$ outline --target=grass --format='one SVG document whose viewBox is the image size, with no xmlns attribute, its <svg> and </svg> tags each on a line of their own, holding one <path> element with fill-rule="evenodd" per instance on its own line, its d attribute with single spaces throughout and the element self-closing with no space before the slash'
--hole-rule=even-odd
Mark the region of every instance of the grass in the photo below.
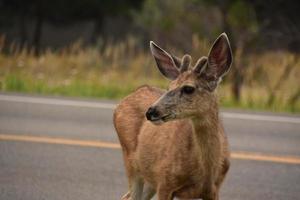
<svg viewBox="0 0 300 200">
<path fill-rule="evenodd" d="M 0 52 L 0 90 L 8 92 L 20 92 L 25 93 L 83 97 L 93 97 L 111 99 L 120 99 L 133 91 L 141 85 L 146 84 L 167 88 L 168 82 L 159 73 L 155 66 L 153 59 L 149 52 L 145 52 L 138 47 L 134 40 L 130 39 L 118 44 L 108 44 L 104 46 L 82 48 L 79 43 L 75 43 L 71 46 L 61 51 L 54 52 L 49 50 L 39 57 L 35 57 L 31 51 L 14 49 L 8 53 Z M 220 99 L 221 105 L 224 107 L 274 111 L 279 112 L 287 112 L 300 113 L 300 84 L 299 80 L 300 74 L 300 65 L 298 57 L 300 56 L 286 52 L 267 52 L 260 54 L 253 54 L 242 58 L 235 58 L 235 62 L 242 66 L 242 72 L 245 77 L 240 102 L 235 102 L 231 92 L 232 78 L 232 74 L 230 74 L 221 85 L 219 89 Z M 206 51 L 207 47 L 202 47 L 195 46 L 192 56 Z"/>
<path fill-rule="evenodd" d="M 51 84 L 51 81 L 45 80 L 37 80 L 33 77 L 24 76 L 20 74 L 9 74 L 5 77 L 2 89 L 2 91 L 22 92 L 26 93 L 39 94 L 46 94 L 67 96 L 90 97 L 98 97 L 110 99 L 119 99 L 127 95 L 131 92 L 137 87 L 143 84 L 134 83 L 130 83 L 125 85 L 120 81 L 111 84 L 107 83 L 103 83 L 97 80 L 91 80 L 87 81 L 78 79 L 71 80 L 67 80 L 57 83 Z"/>
</svg>

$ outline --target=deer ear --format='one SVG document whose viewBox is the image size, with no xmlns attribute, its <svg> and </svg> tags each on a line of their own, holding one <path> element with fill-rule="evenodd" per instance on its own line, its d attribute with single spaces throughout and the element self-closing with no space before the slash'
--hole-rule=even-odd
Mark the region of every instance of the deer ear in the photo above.
<svg viewBox="0 0 300 200">
<path fill-rule="evenodd" d="M 212 91 L 216 88 L 218 84 L 222 79 L 223 76 L 229 71 L 232 61 L 232 54 L 231 49 L 227 35 L 223 32 L 216 40 L 213 45 L 209 53 L 207 60 L 207 64 L 205 67 L 201 68 L 201 72 L 200 77 L 204 78 L 207 82 L 207 86 L 210 91 Z"/>
<path fill-rule="evenodd" d="M 208 58 L 208 64 L 204 72 L 204 75 L 210 80 L 218 81 L 229 71 L 232 61 L 232 54 L 230 44 L 227 35 L 223 32 L 216 40 L 213 45 L 209 53 Z"/>
<path fill-rule="evenodd" d="M 158 68 L 163 75 L 169 79 L 173 80 L 177 78 L 179 74 L 179 71 L 175 61 L 174 60 L 175 57 L 171 55 L 157 45 L 152 41 L 150 41 L 150 47 L 152 54 L 154 57 Z"/>
</svg>

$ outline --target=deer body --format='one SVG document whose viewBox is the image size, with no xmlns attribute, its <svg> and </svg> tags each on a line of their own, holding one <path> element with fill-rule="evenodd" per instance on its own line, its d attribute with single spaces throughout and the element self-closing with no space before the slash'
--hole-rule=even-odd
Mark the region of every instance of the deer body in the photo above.
<svg viewBox="0 0 300 200">
<path fill-rule="evenodd" d="M 141 200 L 150 200 L 156 192 L 159 200 L 171 200 L 175 197 L 182 199 L 189 199 L 202 198 L 205 200 L 213 200 L 218 199 L 218 192 L 221 184 L 229 168 L 229 153 L 227 140 L 221 123 L 218 114 L 218 110 L 217 97 L 213 91 L 205 90 L 203 88 L 208 87 L 207 81 L 199 78 L 199 73 L 195 73 L 196 68 L 189 70 L 187 66 L 186 69 L 171 82 L 168 92 L 149 86 L 145 86 L 138 89 L 133 93 L 124 99 L 117 107 L 114 114 L 114 123 L 122 147 L 124 160 L 130 188 L 128 193 L 122 199 Z M 200 68 L 207 63 L 202 59 L 197 63 Z M 182 69 L 186 63 L 186 58 L 180 61 Z M 163 59 L 155 51 L 153 57 Z M 196 93 L 194 89 L 183 87 L 193 87 L 198 88 Z M 169 56 L 169 58 L 175 59 L 177 58 Z M 174 72 L 166 71 L 171 74 Z"/>
</svg>

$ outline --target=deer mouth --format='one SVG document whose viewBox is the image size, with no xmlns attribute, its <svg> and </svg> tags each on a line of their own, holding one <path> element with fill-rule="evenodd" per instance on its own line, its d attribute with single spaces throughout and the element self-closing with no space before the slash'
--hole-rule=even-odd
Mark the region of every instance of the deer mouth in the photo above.
<svg viewBox="0 0 300 200">
<path fill-rule="evenodd" d="M 167 112 L 169 113 L 165 114 L 161 112 L 155 107 L 150 107 L 145 114 L 145 115 L 147 119 L 148 120 L 155 124 L 160 124 L 164 122 L 168 121 L 175 118 L 176 114 L 172 112 Z"/>
<path fill-rule="evenodd" d="M 163 115 L 165 116 L 161 117 L 161 120 L 165 122 L 175 118 L 175 115 L 173 114 L 169 114 L 167 115 Z"/>
<path fill-rule="evenodd" d="M 175 115 L 173 114 L 168 114 L 161 117 L 153 118 L 151 120 L 149 120 L 155 124 L 160 124 L 164 122 L 166 122 L 170 120 L 175 118 Z"/>
</svg>

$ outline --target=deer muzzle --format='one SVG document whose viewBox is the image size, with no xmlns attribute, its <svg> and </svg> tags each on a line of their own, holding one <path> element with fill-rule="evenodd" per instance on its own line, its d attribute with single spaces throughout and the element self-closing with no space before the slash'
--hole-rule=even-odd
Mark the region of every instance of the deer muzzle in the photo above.
<svg viewBox="0 0 300 200">
<path fill-rule="evenodd" d="M 146 115 L 147 120 L 151 121 L 155 121 L 160 120 L 160 114 L 156 107 L 151 107 L 147 110 Z"/>
<path fill-rule="evenodd" d="M 173 114 L 164 114 L 158 110 L 157 106 L 153 106 L 151 107 L 147 110 L 147 111 L 145 115 L 146 115 L 147 120 L 148 120 L 157 125 L 162 123 L 167 122 L 167 121 L 175 118 L 175 115 Z"/>
</svg>

